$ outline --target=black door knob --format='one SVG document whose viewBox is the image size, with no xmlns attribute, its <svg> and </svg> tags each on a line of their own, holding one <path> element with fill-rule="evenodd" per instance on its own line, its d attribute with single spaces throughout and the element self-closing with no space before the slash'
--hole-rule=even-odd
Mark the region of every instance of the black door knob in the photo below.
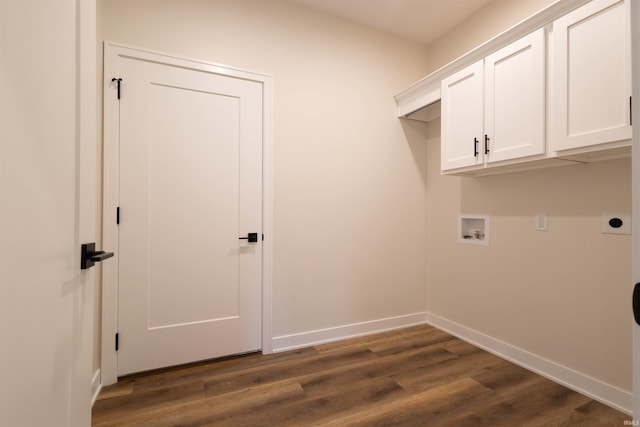
<svg viewBox="0 0 640 427">
<path fill-rule="evenodd" d="M 254 243 L 258 242 L 258 233 L 248 233 L 247 237 L 241 237 L 238 239 L 243 240 L 248 240 L 249 243 Z"/>
<path fill-rule="evenodd" d="M 95 243 L 89 243 L 81 245 L 81 269 L 87 269 L 93 266 L 96 262 L 100 262 L 104 260 L 114 256 L 114 252 L 96 251 L 95 248 Z"/>
</svg>

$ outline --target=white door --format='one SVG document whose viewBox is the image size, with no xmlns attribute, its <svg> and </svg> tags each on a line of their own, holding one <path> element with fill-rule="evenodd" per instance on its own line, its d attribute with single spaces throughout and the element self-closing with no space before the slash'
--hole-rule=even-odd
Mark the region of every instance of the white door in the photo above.
<svg viewBox="0 0 640 427">
<path fill-rule="evenodd" d="M 122 56 L 118 61 L 118 76 L 121 80 L 120 119 L 119 227 L 118 375 L 257 350 L 261 348 L 262 180 L 262 85 L 257 82 L 140 58 Z M 251 232 L 258 241 L 247 239 Z"/>
<path fill-rule="evenodd" d="M 632 221 L 633 277 L 634 283 L 640 283 L 640 127 L 636 125 L 633 129 L 632 142 L 632 201 L 633 217 Z M 634 123 L 640 123 L 640 79 L 640 2 L 635 1 L 631 3 L 632 64 L 633 86 L 633 119 Z M 633 321 L 633 404 L 633 412 L 634 420 L 640 422 L 640 324 Z"/>
<path fill-rule="evenodd" d="M 447 170 L 483 164 L 483 152 L 481 148 L 483 140 L 483 61 L 481 60 L 443 80 L 441 84 L 441 113 L 442 143 L 441 164 L 442 170 Z"/>
<path fill-rule="evenodd" d="M 552 140 L 555 151 L 630 139 L 631 134 L 629 101 L 631 93 L 629 67 L 630 55 L 627 10 L 629 3 L 622 0 L 596 0 L 555 21 L 553 25 L 553 60 L 551 74 L 555 87 L 551 104 L 553 116 Z"/>
<path fill-rule="evenodd" d="M 545 91 L 545 48 L 544 28 L 538 30 L 485 58 L 485 119 L 483 149 L 488 163 L 543 154 L 545 150 L 544 137 Z"/>
<path fill-rule="evenodd" d="M 96 268 L 80 270 L 80 244 L 95 241 L 95 148 L 95 2 L 88 0 L 33 0 L 0 2 L 0 191 L 0 424 L 9 426 L 90 426 L 91 409 L 92 351 L 94 289 Z"/>
</svg>

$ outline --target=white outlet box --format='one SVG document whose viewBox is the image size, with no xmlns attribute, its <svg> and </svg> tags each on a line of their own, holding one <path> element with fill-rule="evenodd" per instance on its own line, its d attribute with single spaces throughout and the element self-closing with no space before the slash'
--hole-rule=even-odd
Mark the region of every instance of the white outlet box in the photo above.
<svg viewBox="0 0 640 427">
<path fill-rule="evenodd" d="M 603 213 L 601 227 L 602 233 L 609 234 L 614 234 L 631 235 L 631 215 L 628 213 L 609 213 Z"/>
<path fill-rule="evenodd" d="M 458 214 L 458 242 L 468 244 L 488 246 L 489 244 L 489 214 Z"/>
<path fill-rule="evenodd" d="M 548 224 L 547 213 L 543 213 L 539 212 L 540 213 L 535 213 L 535 229 L 538 231 L 547 231 L 548 229 Z"/>
</svg>

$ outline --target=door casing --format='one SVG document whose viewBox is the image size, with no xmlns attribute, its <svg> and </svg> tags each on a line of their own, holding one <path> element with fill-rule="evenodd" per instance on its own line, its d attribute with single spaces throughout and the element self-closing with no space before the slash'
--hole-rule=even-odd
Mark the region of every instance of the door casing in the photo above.
<svg viewBox="0 0 640 427">
<path fill-rule="evenodd" d="M 629 297 L 631 301 L 634 284 L 640 282 L 640 148 L 640 80 L 639 76 L 640 68 L 640 2 L 631 1 L 630 8 L 631 12 L 630 23 L 631 32 L 632 64 L 631 82 L 632 90 L 632 121 L 635 125 L 632 130 L 632 249 L 633 281 L 630 285 Z M 632 315 L 628 317 L 632 324 L 632 367 L 633 417 L 636 422 L 640 421 L 640 326 L 636 324 Z"/>
<path fill-rule="evenodd" d="M 117 353 L 115 349 L 115 337 L 117 332 L 118 298 L 117 282 L 118 266 L 118 231 L 116 221 L 116 210 L 118 206 L 119 166 L 119 105 L 116 83 L 111 80 L 115 77 L 122 78 L 122 96 L 126 96 L 126 76 L 119 76 L 118 61 L 119 56 L 125 56 L 204 71 L 231 77 L 249 80 L 261 83 L 263 90 L 263 199 L 262 212 L 264 233 L 262 267 L 262 353 L 268 354 L 272 352 L 272 174 L 272 76 L 235 69 L 227 66 L 155 52 L 140 48 L 104 41 L 104 76 L 103 80 L 104 108 L 103 114 L 104 120 L 103 221 L 103 245 L 115 249 L 115 259 L 111 263 L 103 265 L 102 278 L 102 339 L 101 362 L 101 382 L 103 386 L 117 382 Z"/>
</svg>

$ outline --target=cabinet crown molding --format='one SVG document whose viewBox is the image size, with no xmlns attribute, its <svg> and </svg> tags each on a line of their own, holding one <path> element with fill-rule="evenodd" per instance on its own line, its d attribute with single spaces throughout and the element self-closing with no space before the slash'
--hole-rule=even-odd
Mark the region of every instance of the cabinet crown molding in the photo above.
<svg viewBox="0 0 640 427">
<path fill-rule="evenodd" d="M 532 32 L 549 24 L 560 17 L 587 3 L 592 0 L 559 0 L 546 8 L 517 24 L 463 55 L 414 83 L 394 96 L 398 108 L 397 115 L 401 118 L 409 118 L 414 113 L 440 101 L 440 83 L 444 78 L 489 55 L 501 48 Z"/>
</svg>

